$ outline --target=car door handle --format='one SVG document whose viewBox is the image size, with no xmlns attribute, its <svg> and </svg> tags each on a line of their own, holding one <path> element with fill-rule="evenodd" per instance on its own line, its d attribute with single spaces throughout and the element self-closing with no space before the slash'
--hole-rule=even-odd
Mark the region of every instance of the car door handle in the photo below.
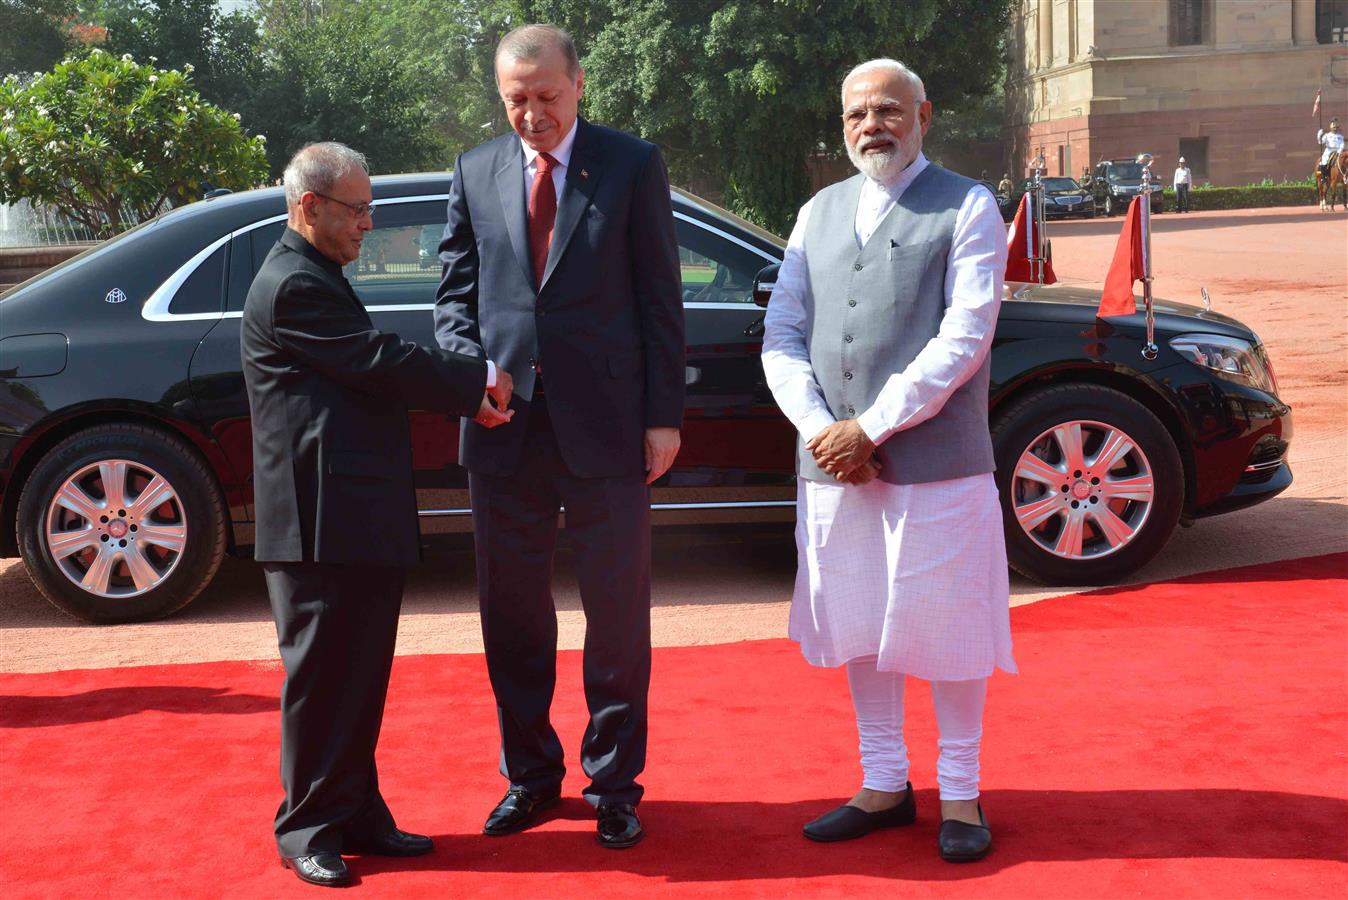
<svg viewBox="0 0 1348 900">
<path fill-rule="evenodd" d="M 685 369 L 685 385 L 693 385 L 701 379 L 702 369 L 695 367 L 687 366 Z"/>
<path fill-rule="evenodd" d="M 766 317 L 760 317 L 745 328 L 743 332 L 744 336 L 749 337 L 762 337 L 765 332 L 764 322 Z"/>
</svg>

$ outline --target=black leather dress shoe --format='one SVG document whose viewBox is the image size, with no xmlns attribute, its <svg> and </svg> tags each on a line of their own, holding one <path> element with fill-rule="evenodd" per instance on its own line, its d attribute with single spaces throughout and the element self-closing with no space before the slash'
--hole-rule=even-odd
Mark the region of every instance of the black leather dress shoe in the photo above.
<svg viewBox="0 0 1348 900">
<path fill-rule="evenodd" d="M 992 837 L 980 804 L 978 810 L 981 824 L 976 825 L 955 820 L 946 820 L 942 822 L 938 837 L 938 845 L 941 857 L 948 862 L 969 862 L 981 859 L 988 854 L 991 845 Z"/>
<path fill-rule="evenodd" d="M 354 878 L 339 854 L 331 852 L 322 852 L 311 855 L 289 858 L 282 857 L 281 862 L 285 868 L 293 870 L 300 880 L 316 885 L 334 887 L 344 887 L 353 883 Z"/>
<path fill-rule="evenodd" d="M 806 824 L 802 830 L 807 838 L 821 842 L 833 842 L 859 838 L 879 828 L 896 827 L 912 824 L 916 817 L 916 805 L 911 783 L 908 782 L 903 799 L 894 807 L 879 812 L 871 813 L 849 805 L 843 805 Z"/>
<path fill-rule="evenodd" d="M 537 813 L 557 803 L 560 798 L 560 792 L 547 795 L 539 795 L 522 788 L 511 787 L 489 816 L 483 828 L 483 833 L 490 836 L 502 836 L 522 830 L 532 825 Z"/>
<path fill-rule="evenodd" d="M 413 857 L 427 854 L 433 851 L 433 843 L 431 837 L 404 832 L 395 828 L 371 838 L 359 839 L 349 839 L 344 842 L 344 851 L 353 854 L 393 857 Z"/>
<path fill-rule="evenodd" d="M 644 838 L 644 830 L 633 805 L 625 803 L 600 803 L 597 812 L 597 840 L 600 845 L 612 849 L 622 849 L 634 846 Z"/>
</svg>

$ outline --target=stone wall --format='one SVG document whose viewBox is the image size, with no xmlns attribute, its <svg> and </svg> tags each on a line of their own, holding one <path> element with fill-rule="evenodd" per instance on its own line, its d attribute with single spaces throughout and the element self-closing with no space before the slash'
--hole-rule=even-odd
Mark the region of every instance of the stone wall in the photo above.
<svg viewBox="0 0 1348 900">
<path fill-rule="evenodd" d="M 94 245 L 87 244 L 51 247 L 8 247 L 0 248 L 0 292 L 74 256 Z"/>
</svg>

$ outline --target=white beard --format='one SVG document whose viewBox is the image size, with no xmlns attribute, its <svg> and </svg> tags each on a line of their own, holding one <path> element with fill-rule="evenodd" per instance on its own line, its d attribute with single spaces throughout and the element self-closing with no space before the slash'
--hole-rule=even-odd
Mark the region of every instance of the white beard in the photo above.
<svg viewBox="0 0 1348 900">
<path fill-rule="evenodd" d="M 891 141 L 887 149 L 879 152 L 862 153 L 850 144 L 845 144 L 849 160 L 861 173 L 874 180 L 884 183 L 889 182 L 910 165 L 916 158 L 921 149 L 921 132 L 915 128 L 902 142 Z"/>
</svg>

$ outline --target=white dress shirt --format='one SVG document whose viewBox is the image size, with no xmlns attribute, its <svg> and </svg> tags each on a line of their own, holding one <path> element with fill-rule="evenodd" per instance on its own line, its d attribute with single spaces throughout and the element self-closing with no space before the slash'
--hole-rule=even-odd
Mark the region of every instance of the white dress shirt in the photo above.
<svg viewBox="0 0 1348 900">
<path fill-rule="evenodd" d="M 577 119 L 557 147 L 547 152 L 557 163 L 551 171 L 556 196 L 560 201 L 565 183 L 565 179 L 575 140 L 579 120 Z M 526 209 L 533 182 L 538 170 L 537 159 L 540 151 L 535 150 L 521 139 L 525 163 L 523 188 L 525 193 Z"/>
<path fill-rule="evenodd" d="M 1176 167 L 1173 179 L 1175 185 L 1185 184 L 1187 185 L 1192 183 L 1191 170 L 1186 166 Z"/>
<path fill-rule="evenodd" d="M 1006 234 L 995 200 L 988 191 L 972 186 L 957 214 L 944 285 L 946 310 L 938 332 L 903 371 L 891 374 L 873 405 L 856 418 L 863 431 L 877 445 L 895 433 L 914 426 L 936 415 L 952 394 L 978 370 L 990 348 L 1001 299 L 1007 254 Z M 804 241 L 812 201 L 805 204 L 792 231 L 766 317 L 762 359 L 768 383 L 780 407 L 806 441 L 835 421 L 813 372 L 806 345 L 804 297 L 807 287 L 808 263 Z M 858 247 L 863 247 L 912 181 L 930 164 L 920 152 L 915 161 L 887 185 L 868 178 L 861 191 L 854 223 Z"/>
<path fill-rule="evenodd" d="M 1343 133 L 1320 130 L 1317 133 L 1317 142 L 1324 147 L 1319 162 L 1320 166 L 1327 164 L 1332 153 L 1344 151 L 1345 139 Z"/>
</svg>

